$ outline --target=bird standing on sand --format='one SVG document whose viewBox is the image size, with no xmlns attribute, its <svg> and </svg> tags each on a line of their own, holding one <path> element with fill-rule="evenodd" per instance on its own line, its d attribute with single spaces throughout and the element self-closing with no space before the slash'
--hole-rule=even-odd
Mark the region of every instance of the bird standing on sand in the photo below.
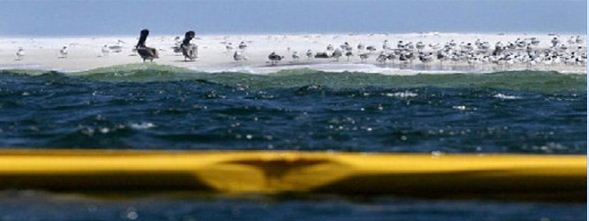
<svg viewBox="0 0 589 221">
<path fill-rule="evenodd" d="M 383 43 L 382 49 L 384 50 L 388 50 L 392 49 L 389 45 L 388 40 L 384 40 Z"/>
<path fill-rule="evenodd" d="M 425 47 L 425 45 L 422 41 L 418 41 L 420 42 L 417 42 L 415 46 L 418 51 L 422 51 Z"/>
<path fill-rule="evenodd" d="M 68 49 L 67 46 L 63 46 L 61 50 L 60 51 L 60 56 L 57 58 L 67 58 L 68 53 Z"/>
<path fill-rule="evenodd" d="M 244 61 L 248 59 L 239 51 L 235 51 L 233 55 L 233 59 L 237 62 Z"/>
<path fill-rule="evenodd" d="M 326 48 L 328 52 L 331 51 L 335 50 L 334 49 L 333 45 L 329 44 Z"/>
<path fill-rule="evenodd" d="M 247 44 L 246 43 L 242 41 L 242 43 L 241 41 L 238 47 L 240 50 L 245 50 L 247 48 Z"/>
<path fill-rule="evenodd" d="M 101 51 L 101 57 L 107 56 L 108 55 L 110 51 L 108 47 L 109 46 L 105 44 L 102 48 Z"/>
<path fill-rule="evenodd" d="M 138 42 L 136 46 L 137 53 L 140 55 L 144 62 L 147 60 L 153 61 L 153 59 L 159 58 L 157 50 L 154 48 L 147 47 L 145 44 L 146 39 L 149 34 L 149 30 L 147 29 L 143 29 L 140 33 L 140 37 Z"/>
<path fill-rule="evenodd" d="M 340 45 L 340 48 L 345 51 L 351 51 L 353 49 L 348 42 L 343 43 L 345 44 Z"/>
<path fill-rule="evenodd" d="M 229 42 L 225 45 L 225 48 L 227 52 L 228 53 L 234 49 L 232 44 L 233 43 Z"/>
<path fill-rule="evenodd" d="M 298 61 L 300 58 L 300 56 L 299 56 L 297 51 L 295 51 L 293 52 L 291 58 L 292 56 L 293 61 Z"/>
<path fill-rule="evenodd" d="M 310 49 L 308 49 L 306 53 L 306 55 L 308 59 L 312 59 L 313 57 L 313 51 Z"/>
<path fill-rule="evenodd" d="M 115 45 L 112 45 L 107 48 L 114 53 L 118 53 L 122 52 L 123 46 L 121 45 L 125 42 L 119 39 Z"/>
<path fill-rule="evenodd" d="M 575 41 L 576 44 L 583 44 L 584 40 L 583 39 L 580 35 L 577 35 Z"/>
<path fill-rule="evenodd" d="M 270 61 L 272 65 L 273 65 L 277 64 L 281 59 L 282 61 L 283 56 L 281 56 L 277 54 L 274 52 L 272 52 L 268 57 L 268 58 Z"/>
<path fill-rule="evenodd" d="M 18 61 L 22 60 L 25 54 L 24 49 L 21 47 L 19 47 L 18 51 L 16 53 L 17 58 L 15 59 Z"/>
<path fill-rule="evenodd" d="M 386 63 L 387 57 L 386 53 L 383 51 L 382 50 L 376 59 L 377 62 L 382 63 Z"/>
<path fill-rule="evenodd" d="M 351 50 L 350 51 L 346 51 L 345 56 L 347 57 L 347 61 L 350 61 L 350 59 L 353 55 L 353 54 Z"/>
<path fill-rule="evenodd" d="M 365 49 L 365 45 L 361 43 L 360 42 L 357 46 L 357 49 L 360 50 L 364 50 Z"/>
<path fill-rule="evenodd" d="M 560 42 L 561 41 L 557 38 L 559 37 L 555 37 L 551 40 L 552 46 L 553 48 L 557 47 L 557 46 Z"/>
<path fill-rule="evenodd" d="M 181 51 L 184 56 L 184 60 L 186 61 L 188 60 L 192 61 L 198 57 L 198 47 L 195 45 L 190 43 L 190 42 L 195 36 L 195 32 L 193 31 L 189 31 L 185 33 L 185 37 L 182 42 L 180 46 Z"/>
<path fill-rule="evenodd" d="M 365 62 L 369 57 L 370 53 L 361 53 L 363 54 L 359 54 L 359 56 L 362 62 Z"/>
<path fill-rule="evenodd" d="M 339 58 L 343 55 L 342 51 L 338 48 L 339 49 L 334 49 L 336 50 L 332 53 L 331 57 L 336 59 L 336 61 L 339 61 Z"/>
</svg>

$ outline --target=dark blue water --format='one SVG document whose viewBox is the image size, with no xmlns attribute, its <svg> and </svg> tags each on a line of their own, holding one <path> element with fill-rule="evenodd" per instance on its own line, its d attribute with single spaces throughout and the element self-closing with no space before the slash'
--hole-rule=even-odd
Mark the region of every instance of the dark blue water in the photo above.
<svg viewBox="0 0 589 221">
<path fill-rule="evenodd" d="M 309 70 L 284 71 L 267 75 L 255 75 L 239 73 L 200 73 L 164 66 L 115 67 L 80 73 L 63 74 L 54 72 L 0 71 L 0 147 L 26 148 L 177 149 L 251 149 L 326 150 L 368 152 L 474 152 L 582 154 L 586 152 L 586 75 L 526 71 L 483 74 L 424 74 L 412 76 L 390 76 L 362 73 L 327 73 Z M 586 213 L 585 203 L 560 203 L 420 200 L 389 197 L 357 200 L 331 196 L 315 198 L 291 198 L 195 196 L 152 195 L 120 199 L 110 199 L 49 193 L 4 191 L 0 196 L 0 220 L 111 220 L 136 218 L 140 220 L 283 220 L 301 219 L 308 220 L 534 220 L 584 220 Z"/>
<path fill-rule="evenodd" d="M 0 220 L 34 220 L 43 221 L 66 220 L 173 220 L 186 221 L 199 220 L 214 221 L 237 220 L 260 221 L 306 220 L 315 221 L 334 220 L 357 221 L 371 220 L 429 221 L 433 220 L 468 221 L 474 220 L 483 221 L 511 220 L 516 221 L 535 221 L 556 220 L 561 221 L 586 220 L 586 204 L 582 203 L 518 202 L 483 201 L 479 200 L 461 201 L 429 200 L 388 197 L 376 198 L 344 198 L 332 196 L 274 198 L 263 196 L 250 196 L 238 198 L 223 196 L 185 196 L 155 195 L 127 198 L 102 198 L 83 196 L 72 194 L 55 194 L 28 191 L 30 192 L 8 192 L 0 193 Z"/>
</svg>

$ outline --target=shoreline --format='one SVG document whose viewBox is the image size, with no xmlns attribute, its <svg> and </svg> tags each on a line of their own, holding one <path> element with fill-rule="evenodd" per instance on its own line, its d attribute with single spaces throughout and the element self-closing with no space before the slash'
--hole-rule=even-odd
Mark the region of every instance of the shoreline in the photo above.
<svg viewBox="0 0 589 221">
<path fill-rule="evenodd" d="M 571 73 L 586 74 L 585 65 L 560 63 L 552 64 L 507 64 L 476 63 L 464 60 L 422 62 L 415 58 L 409 62 L 376 62 L 384 40 L 388 40 L 393 47 L 397 45 L 397 41 L 412 42 L 424 42 L 426 46 L 422 53 L 435 52 L 440 49 L 427 48 L 443 45 L 448 42 L 455 42 L 459 47 L 477 41 L 484 41 L 493 47 L 497 41 L 506 44 L 515 40 L 534 37 L 541 41 L 533 51 L 540 53 L 550 48 L 550 41 L 555 35 L 543 34 L 516 34 L 446 33 L 428 32 L 423 33 L 389 34 L 323 34 L 215 35 L 199 35 L 191 42 L 199 46 L 199 58 L 192 62 L 184 62 L 181 54 L 174 53 L 172 49 L 176 43 L 173 35 L 155 35 L 148 38 L 147 45 L 158 49 L 161 57 L 153 63 L 207 72 L 236 71 L 264 74 L 286 69 L 308 68 L 323 71 L 352 71 L 389 74 L 404 73 L 470 72 L 479 73 L 520 70 L 555 71 L 563 73 Z M 67 73 L 84 71 L 111 66 L 140 63 L 141 59 L 132 50 L 137 38 L 136 36 L 109 36 L 107 37 L 34 37 L 6 38 L 0 37 L 0 70 L 15 69 L 51 70 Z M 307 58 L 304 53 L 308 50 L 312 50 L 313 54 L 324 51 L 326 46 L 330 44 L 336 48 L 345 42 L 349 42 L 353 46 L 352 55 L 349 59 L 343 56 L 338 60 Z M 358 44 L 373 46 L 378 49 L 368 54 L 369 58 L 364 60 L 358 56 L 366 50 L 355 49 Z M 276 65 L 269 65 L 267 56 L 273 51 L 284 57 L 282 61 Z M 119 46 L 118 52 L 110 51 L 106 55 L 101 50 L 104 46 Z M 237 51 L 243 54 L 248 60 L 235 61 L 232 55 Z M 23 48 L 25 53 L 20 61 L 16 61 L 16 53 L 19 48 Z M 68 46 L 67 58 L 60 58 L 60 48 Z M 564 46 L 569 37 L 577 35 L 559 34 Z M 583 43 L 576 52 L 586 55 L 586 48 Z M 242 50 L 236 47 L 241 42 L 247 43 L 247 48 Z M 292 56 L 295 51 L 300 58 L 295 60 Z M 586 35 L 580 35 L 582 39 L 586 39 Z M 524 51 L 518 49 L 513 53 Z M 229 44 L 233 49 L 227 49 Z M 569 48 L 566 53 L 573 50 Z"/>
</svg>

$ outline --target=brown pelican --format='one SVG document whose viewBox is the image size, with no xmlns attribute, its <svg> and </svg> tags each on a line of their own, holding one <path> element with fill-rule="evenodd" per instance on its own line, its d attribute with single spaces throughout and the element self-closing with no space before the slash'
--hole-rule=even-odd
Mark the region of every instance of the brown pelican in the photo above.
<svg viewBox="0 0 589 221">
<path fill-rule="evenodd" d="M 198 47 L 195 45 L 190 43 L 190 42 L 195 36 L 195 32 L 193 31 L 189 31 L 185 33 L 185 37 L 182 42 L 180 46 L 181 51 L 184 56 L 185 61 L 188 60 L 194 61 L 193 60 L 198 57 Z"/>
<path fill-rule="evenodd" d="M 149 30 L 145 29 L 143 29 L 140 34 L 140 37 L 138 42 L 136 46 L 137 53 L 140 55 L 144 62 L 147 60 L 153 61 L 153 59 L 159 58 L 157 51 L 155 48 L 146 47 L 145 42 L 149 34 Z"/>
</svg>

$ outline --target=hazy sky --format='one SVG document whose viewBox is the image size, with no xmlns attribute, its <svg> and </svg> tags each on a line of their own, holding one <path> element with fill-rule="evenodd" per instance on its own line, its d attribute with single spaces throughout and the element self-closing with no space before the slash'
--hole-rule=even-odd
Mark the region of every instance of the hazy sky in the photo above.
<svg viewBox="0 0 589 221">
<path fill-rule="evenodd" d="M 189 29 L 194 29 L 200 34 L 233 33 L 283 33 L 384 32 L 397 33 L 437 31 L 442 32 L 534 32 L 585 33 L 587 29 L 587 2 L 583 0 L 574 1 L 556 0 L 435 0 L 424 1 L 404 0 L 373 0 L 369 1 L 357 0 L 279 0 L 269 1 L 254 0 L 168 1 L 7 1 L 0 0 L 0 35 L 41 35 L 50 36 L 73 35 L 133 35 L 143 28 L 149 28 L 153 34 L 171 34 L 182 33 Z"/>
</svg>

